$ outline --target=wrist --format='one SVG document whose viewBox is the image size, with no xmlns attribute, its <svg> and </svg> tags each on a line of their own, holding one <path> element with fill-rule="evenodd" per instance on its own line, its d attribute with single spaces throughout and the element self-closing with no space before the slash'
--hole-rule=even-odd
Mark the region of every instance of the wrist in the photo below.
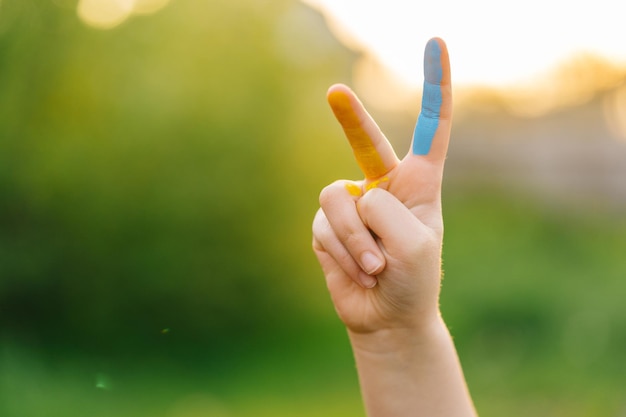
<svg viewBox="0 0 626 417">
<path fill-rule="evenodd" d="M 452 339 L 443 320 L 438 316 L 437 320 L 433 320 L 416 327 L 399 329 L 387 329 L 369 333 L 359 333 L 349 332 L 366 409 L 370 417 L 419 415 L 436 416 L 476 416 Z"/>
<path fill-rule="evenodd" d="M 411 352 L 437 345 L 442 340 L 450 339 L 449 332 L 441 316 L 437 313 L 430 318 L 422 320 L 410 326 L 393 328 L 386 328 L 368 332 L 356 332 L 348 329 L 349 338 L 355 355 L 363 354 L 371 355 L 401 354 L 404 352 Z"/>
</svg>

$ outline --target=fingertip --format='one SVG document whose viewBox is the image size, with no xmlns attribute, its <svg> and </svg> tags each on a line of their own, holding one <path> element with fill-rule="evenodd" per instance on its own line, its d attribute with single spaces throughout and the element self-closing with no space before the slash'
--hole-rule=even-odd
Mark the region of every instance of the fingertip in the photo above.
<svg viewBox="0 0 626 417">
<path fill-rule="evenodd" d="M 334 114 L 342 125 L 347 124 L 350 126 L 354 126 L 360 123 L 359 119 L 354 110 L 351 100 L 352 91 L 346 86 L 342 84 L 334 84 L 327 90 L 327 100 Z"/>
<path fill-rule="evenodd" d="M 351 101 L 351 96 L 355 96 L 351 89 L 347 86 L 343 84 L 333 84 L 327 91 L 327 100 L 333 110 L 335 111 L 338 109 L 350 109 L 353 107 Z"/>
<path fill-rule="evenodd" d="M 370 289 L 374 288 L 377 284 L 378 281 L 376 277 L 372 275 L 370 275 L 362 271 L 359 271 L 358 277 L 358 281 L 357 281 L 362 287 L 366 289 Z"/>
<path fill-rule="evenodd" d="M 443 76 L 443 71 L 441 59 L 442 52 L 442 48 L 439 42 L 435 37 L 427 42 L 424 52 L 424 82 L 430 84 L 439 86 L 441 84 Z"/>
<path fill-rule="evenodd" d="M 346 85 L 341 83 L 335 83 L 329 87 L 327 91 L 327 95 L 330 95 L 331 93 L 338 92 L 349 92 L 353 91 Z"/>
</svg>

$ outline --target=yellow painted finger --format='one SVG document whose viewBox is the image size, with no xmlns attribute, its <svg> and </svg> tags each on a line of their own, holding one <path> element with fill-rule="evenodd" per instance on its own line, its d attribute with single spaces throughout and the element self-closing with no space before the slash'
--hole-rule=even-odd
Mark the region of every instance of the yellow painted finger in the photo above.
<svg viewBox="0 0 626 417">
<path fill-rule="evenodd" d="M 361 170 L 368 180 L 379 179 L 388 173 L 397 163 L 397 158 L 391 147 L 374 122 L 364 109 L 354 94 L 345 86 L 338 85 L 330 88 L 327 99 L 337 119 L 341 125 L 351 146 L 357 162 Z"/>
</svg>

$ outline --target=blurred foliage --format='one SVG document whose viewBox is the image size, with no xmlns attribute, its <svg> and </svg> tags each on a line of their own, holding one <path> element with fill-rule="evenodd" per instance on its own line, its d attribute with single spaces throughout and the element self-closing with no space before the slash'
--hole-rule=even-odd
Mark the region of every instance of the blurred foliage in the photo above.
<svg viewBox="0 0 626 417">
<path fill-rule="evenodd" d="M 442 294 L 442 310 L 456 342 L 478 408 L 486 415 L 596 416 L 601 415 L 621 416 L 626 406 L 623 394 L 626 378 L 626 312 L 623 306 L 626 270 L 623 255 L 626 251 L 626 218 L 619 213 L 579 211 L 575 207 L 549 206 L 537 202 L 522 194 L 512 195 L 501 190 L 470 187 L 463 190 L 457 188 L 445 193 L 444 215 L 446 220 L 446 235 L 444 247 L 444 282 Z"/>
<path fill-rule="evenodd" d="M 347 78 L 352 56 L 327 33 L 321 17 L 297 3 L 286 1 L 175 1 L 157 15 L 134 19 L 111 31 L 96 31 L 80 23 L 72 7 L 61 7 L 50 1 L 3 1 L 0 17 L 0 296 L 2 333 L 37 345 L 73 347 L 105 352 L 153 347 L 163 328 L 171 328 L 175 343 L 200 349 L 232 343 L 229 337 L 251 337 L 250 333 L 263 333 L 286 321 L 301 303 L 293 294 L 302 295 L 302 265 L 311 265 L 309 226 L 319 189 L 327 180 L 322 170 L 333 162 L 337 131 L 324 102 L 324 91 L 331 82 Z"/>
</svg>

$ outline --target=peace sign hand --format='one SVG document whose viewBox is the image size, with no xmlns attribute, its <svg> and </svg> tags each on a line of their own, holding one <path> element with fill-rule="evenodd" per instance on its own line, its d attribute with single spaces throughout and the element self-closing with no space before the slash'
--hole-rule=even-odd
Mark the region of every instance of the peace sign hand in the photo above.
<svg viewBox="0 0 626 417">
<path fill-rule="evenodd" d="M 343 85 L 332 86 L 328 92 L 328 100 L 350 143 L 357 161 L 366 178 L 360 181 L 338 181 L 326 187 L 320 195 L 320 208 L 313 222 L 313 247 L 325 274 L 331 296 L 340 317 L 351 331 L 360 333 L 398 327 L 413 327 L 438 318 L 438 300 L 441 270 L 441 247 L 443 236 L 443 222 L 441 212 L 441 183 L 450 134 L 452 109 L 450 70 L 447 48 L 442 40 L 435 38 L 427 43 L 424 56 L 424 89 L 421 109 L 410 150 L 402 160 L 397 157 L 392 147 L 354 93 Z"/>
</svg>

